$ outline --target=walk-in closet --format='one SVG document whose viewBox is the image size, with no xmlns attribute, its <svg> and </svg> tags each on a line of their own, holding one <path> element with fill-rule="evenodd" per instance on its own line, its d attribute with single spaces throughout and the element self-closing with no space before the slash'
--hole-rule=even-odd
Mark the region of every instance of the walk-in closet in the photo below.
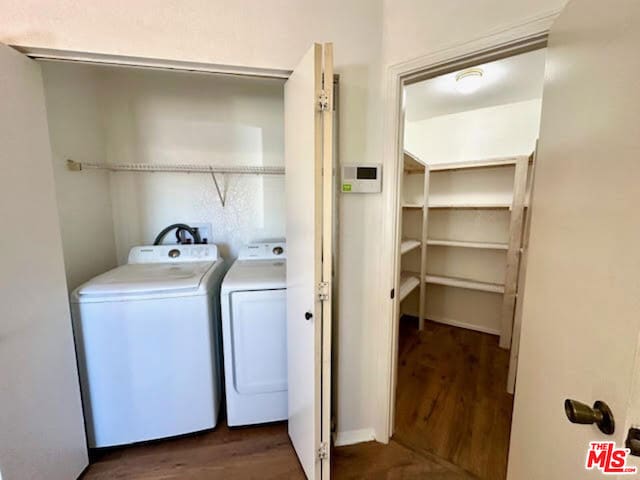
<svg viewBox="0 0 640 480">
<path fill-rule="evenodd" d="M 407 86 L 405 92 L 404 152 L 399 196 L 398 255 L 398 333 L 394 437 L 414 448 L 437 454 L 483 479 L 504 479 L 517 365 L 517 346 L 519 331 L 517 298 L 523 287 L 520 281 L 526 252 L 526 225 L 531 203 L 531 190 L 540 117 L 545 48 L 478 65 L 474 65 Z"/>
</svg>

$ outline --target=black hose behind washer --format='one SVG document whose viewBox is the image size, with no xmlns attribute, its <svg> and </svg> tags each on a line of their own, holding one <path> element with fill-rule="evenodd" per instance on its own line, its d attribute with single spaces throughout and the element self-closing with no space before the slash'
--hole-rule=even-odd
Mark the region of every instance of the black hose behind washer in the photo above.
<svg viewBox="0 0 640 480">
<path fill-rule="evenodd" d="M 180 229 L 185 230 L 190 233 L 193 238 L 195 244 L 201 244 L 202 242 L 200 235 L 197 228 L 193 228 L 188 225 L 180 223 L 170 225 L 162 230 L 156 237 L 154 241 L 153 245 L 160 245 L 166 234 L 175 229 Z"/>
</svg>

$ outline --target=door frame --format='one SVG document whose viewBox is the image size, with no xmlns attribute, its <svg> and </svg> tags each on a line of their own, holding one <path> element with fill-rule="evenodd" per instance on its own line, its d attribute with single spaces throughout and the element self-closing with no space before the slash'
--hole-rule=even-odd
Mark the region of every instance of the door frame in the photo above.
<svg viewBox="0 0 640 480">
<path fill-rule="evenodd" d="M 146 68 L 160 70 L 170 70 L 180 72 L 188 72 L 206 74 L 216 74 L 257 77 L 280 79 L 287 80 L 291 75 L 293 71 L 287 70 L 240 66 L 159 58 L 152 58 L 113 54 L 34 47 L 9 44 L 9 46 L 33 60 L 67 62 L 96 65 L 114 66 L 136 68 Z"/>
<path fill-rule="evenodd" d="M 383 161 L 386 171 L 384 176 L 382 218 L 382 261 L 377 289 L 379 301 L 376 345 L 377 357 L 374 377 L 376 381 L 375 389 L 376 403 L 374 419 L 375 440 L 387 444 L 394 431 L 397 366 L 397 346 L 399 322 L 399 303 L 397 297 L 389 292 L 398 291 L 399 279 L 398 275 L 400 231 L 399 221 L 401 217 L 399 196 L 401 189 L 404 136 L 404 87 L 411 84 L 470 66 L 511 56 L 546 46 L 550 28 L 562 9 L 555 9 L 512 25 L 495 30 L 482 37 L 466 42 L 450 46 L 427 55 L 404 62 L 389 66 L 385 74 L 383 95 L 384 101 Z"/>
</svg>

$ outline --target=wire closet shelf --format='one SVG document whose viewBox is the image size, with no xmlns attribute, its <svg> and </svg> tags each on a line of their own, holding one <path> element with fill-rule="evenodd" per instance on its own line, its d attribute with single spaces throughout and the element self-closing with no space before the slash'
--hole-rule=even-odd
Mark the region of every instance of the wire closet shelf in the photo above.
<svg viewBox="0 0 640 480">
<path fill-rule="evenodd" d="M 103 170 L 115 172 L 182 173 L 196 173 L 209 174 L 212 179 L 222 207 L 224 207 L 226 202 L 226 189 L 221 189 L 215 174 L 248 175 L 283 175 L 285 171 L 284 167 L 274 166 L 230 166 L 196 165 L 142 164 L 125 164 L 77 162 L 71 159 L 67 159 L 67 168 L 72 171 L 93 170 Z"/>
<path fill-rule="evenodd" d="M 229 174 L 277 175 L 283 175 L 285 171 L 284 167 L 276 166 L 223 166 L 205 165 L 151 164 L 124 164 L 79 162 L 68 158 L 67 163 L 68 170 L 76 171 L 95 169 L 106 170 L 114 172 L 120 171 L 137 172 L 152 172 L 196 173 L 212 174 L 210 173 Z"/>
</svg>

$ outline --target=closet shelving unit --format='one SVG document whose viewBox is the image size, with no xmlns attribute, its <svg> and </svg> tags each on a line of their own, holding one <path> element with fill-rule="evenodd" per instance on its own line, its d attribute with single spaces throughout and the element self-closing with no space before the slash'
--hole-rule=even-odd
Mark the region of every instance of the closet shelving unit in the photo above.
<svg viewBox="0 0 640 480">
<path fill-rule="evenodd" d="M 404 257 L 412 253 L 419 253 L 420 259 L 420 267 L 415 271 L 411 270 L 405 271 L 401 270 L 398 292 L 399 303 L 403 301 L 415 290 L 419 287 L 420 305 L 424 305 L 425 286 L 422 280 L 426 274 L 426 226 L 428 215 L 428 210 L 423 199 L 427 198 L 428 181 L 417 184 L 418 191 L 415 197 L 418 201 L 403 201 L 403 218 L 405 215 L 404 210 L 412 210 L 417 217 L 418 228 L 411 232 L 402 232 L 402 239 L 400 245 L 400 256 Z M 404 175 L 405 182 L 409 173 L 418 174 L 428 179 L 428 167 L 416 157 L 408 152 L 404 152 Z M 425 315 L 421 309 L 420 314 L 421 318 Z M 407 191 L 403 186 L 403 192 Z"/>
<path fill-rule="evenodd" d="M 500 313 L 500 347 L 510 348 L 517 291 L 518 272 L 526 204 L 528 171 L 533 156 L 518 156 L 445 164 L 427 164 L 406 151 L 404 157 L 403 202 L 403 231 L 410 228 L 404 216 L 414 212 L 413 228 L 414 236 L 403 240 L 400 248 L 402 269 L 400 291 L 402 300 L 416 288 L 414 278 L 421 279 L 418 309 L 419 329 L 423 328 L 427 298 L 425 285 L 439 285 L 445 287 L 479 291 L 502 295 L 502 305 Z M 434 247 L 438 249 L 447 249 L 446 257 L 453 260 L 460 250 L 492 252 L 504 265 L 493 266 L 487 275 L 490 279 L 482 279 L 431 271 L 434 266 L 434 258 L 431 254 L 427 263 L 427 251 Z M 458 228 L 456 233 L 435 238 L 427 233 L 429 211 L 445 219 L 462 211 L 473 211 L 463 215 L 469 223 Z M 492 238 L 474 238 L 474 233 L 488 227 L 479 220 L 484 215 L 501 215 L 504 221 L 489 228 L 500 230 L 500 236 L 494 233 Z M 409 261 L 404 258 L 420 246 L 420 261 Z M 415 210 L 423 213 L 418 229 L 416 227 Z M 422 199 L 416 194 L 422 183 Z M 498 280 L 496 272 L 503 270 L 503 277 Z M 416 230 L 420 238 L 415 238 Z M 446 224 L 449 220 L 440 220 Z"/>
</svg>

